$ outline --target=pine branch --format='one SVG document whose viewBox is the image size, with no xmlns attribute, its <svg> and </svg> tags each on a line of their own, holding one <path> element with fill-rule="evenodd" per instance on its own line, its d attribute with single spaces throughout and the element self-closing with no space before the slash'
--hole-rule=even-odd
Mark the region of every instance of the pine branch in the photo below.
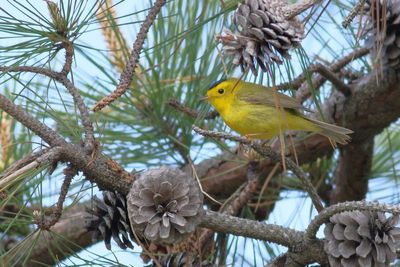
<svg viewBox="0 0 400 267">
<path fill-rule="evenodd" d="M 315 64 L 315 69 L 320 75 L 324 77 L 328 80 L 332 82 L 332 83 L 336 88 L 336 89 L 342 93 L 346 96 L 350 96 L 351 94 L 351 86 L 350 86 L 346 84 L 334 73 L 327 67 L 319 63 Z"/>
<path fill-rule="evenodd" d="M 130 185 L 135 176 L 126 171 L 116 162 L 104 155 L 98 154 L 88 155 L 86 150 L 79 145 L 69 144 L 57 133 L 20 108 L 0 93 L 0 108 L 6 112 L 11 116 L 36 134 L 52 147 L 61 146 L 63 152 L 60 159 L 62 161 L 71 162 L 79 171 L 83 171 L 87 179 L 98 184 L 102 188 L 106 188 L 111 191 L 116 190 L 126 195 L 129 190 Z"/>
<path fill-rule="evenodd" d="M 43 75 L 51 79 L 53 79 L 59 82 L 65 86 L 73 98 L 74 103 L 76 104 L 81 115 L 82 123 L 84 127 L 85 137 L 85 145 L 89 153 L 93 150 L 94 146 L 94 132 L 93 125 L 90 119 L 89 114 L 87 107 L 84 103 L 82 98 L 79 92 L 73 83 L 69 80 L 67 76 L 70 71 L 71 65 L 72 63 L 73 49 L 71 44 L 67 46 L 66 61 L 61 72 L 56 72 L 52 70 L 46 68 L 29 66 L 0 67 L 0 71 L 5 73 L 10 72 L 24 72 L 38 74 Z"/>
<path fill-rule="evenodd" d="M 66 144 L 65 140 L 58 133 L 51 129 L 23 110 L 8 99 L 4 95 L 0 94 L 0 109 L 6 112 L 15 119 L 26 127 L 28 128 L 36 134 L 51 146 L 61 146 Z"/>
<path fill-rule="evenodd" d="M 189 116 L 190 117 L 195 118 L 193 119 L 201 118 L 200 114 L 195 110 L 193 110 L 179 102 L 178 100 L 172 98 L 167 102 L 168 104 L 169 105 L 177 110 L 182 112 Z M 216 111 L 212 111 L 204 116 L 204 119 L 214 119 L 219 116 L 218 112 Z"/>
<path fill-rule="evenodd" d="M 346 211 L 361 210 L 388 212 L 394 214 L 400 214 L 400 205 L 391 205 L 382 203 L 374 202 L 356 201 L 351 202 L 345 202 L 334 205 L 326 208 L 321 212 L 311 221 L 306 230 L 306 239 L 315 239 L 316 234 L 320 226 L 325 223 L 329 221 L 329 219 L 335 214 Z"/>
<path fill-rule="evenodd" d="M 343 121 L 345 125 L 350 125 L 355 132 L 352 139 L 358 142 L 371 137 L 378 133 L 399 117 L 400 113 L 400 105 L 399 101 L 400 93 L 397 73 L 386 71 L 384 80 L 380 81 L 379 86 L 376 84 L 375 75 L 372 73 L 360 80 L 354 88 L 353 94 L 348 98 L 337 92 L 333 93 L 324 106 L 323 109 L 328 118 L 339 121 Z M 59 144 L 65 149 L 63 153 L 64 160 L 69 161 L 78 169 L 83 171 L 87 178 L 98 183 L 100 187 L 118 191 L 125 194 L 129 189 L 130 182 L 135 178 L 129 174 L 115 162 L 100 154 L 93 157 L 87 156 L 82 148 L 77 145 L 68 144 L 55 132 L 35 119 L 6 98 L 0 94 L 0 108 L 29 128 L 41 137 L 52 146 Z M 309 162 L 321 155 L 332 150 L 326 138 L 315 136 L 300 144 L 299 155 L 300 162 Z M 316 230 L 323 223 L 333 214 L 347 209 L 362 208 L 361 204 L 333 209 L 327 208 L 320 217 L 317 217 L 307 231 L 309 237 L 314 237 Z M 400 213 L 399 207 L 384 208 L 385 206 L 379 206 L 386 211 Z M 216 171 L 224 169 L 223 164 L 218 164 L 212 171 Z M 225 184 L 230 182 L 228 173 L 223 180 Z M 272 161 L 267 160 L 262 167 L 268 166 Z M 240 173 L 240 169 L 234 171 Z M 203 173 L 207 174 L 207 170 Z"/>
<path fill-rule="evenodd" d="M 37 153 L 31 154 L 19 161 L 14 164 L 8 169 L 4 172 L 4 175 L 0 176 L 0 192 L 7 186 L 12 183 L 13 180 L 17 178 L 21 175 L 30 170 L 35 169 L 48 164 L 53 164 L 58 162 L 61 156 L 62 152 L 62 147 L 57 146 L 52 148 L 41 151 Z"/>
<path fill-rule="evenodd" d="M 297 99 L 304 99 L 308 98 L 310 93 L 308 89 L 307 77 L 315 73 L 320 73 L 320 75 L 312 78 L 312 83 L 314 88 L 318 88 L 330 77 L 320 76 L 325 71 L 320 69 L 323 68 L 331 73 L 336 73 L 341 70 L 344 66 L 361 57 L 366 55 L 370 51 L 366 48 L 362 48 L 353 51 L 347 55 L 337 60 L 328 67 L 318 63 L 310 65 L 305 71 L 295 78 L 290 82 L 281 84 L 276 86 L 278 90 L 284 90 L 290 88 L 301 91 L 297 93 Z M 333 80 L 337 79 L 335 76 Z"/>
<path fill-rule="evenodd" d="M 75 175 L 77 174 L 77 170 L 76 170 L 71 166 L 66 166 L 68 167 L 64 169 L 64 175 L 65 175 L 63 183 L 61 187 L 61 190 L 60 195 L 56 204 L 56 207 L 52 210 L 50 215 L 49 216 L 45 215 L 39 216 L 35 219 L 35 221 L 40 230 L 50 230 L 50 228 L 56 224 L 60 219 L 63 211 L 63 207 L 65 200 L 67 194 L 72 180 Z"/>
<path fill-rule="evenodd" d="M 133 45 L 133 48 L 129 58 L 129 61 L 126 65 L 124 70 L 121 74 L 119 83 L 114 91 L 111 95 L 105 97 L 98 102 L 93 109 L 94 113 L 99 111 L 110 104 L 125 93 L 131 84 L 135 69 L 140 56 L 141 51 L 147 34 L 157 15 L 160 11 L 162 6 L 165 4 L 165 0 L 157 0 L 153 6 L 150 10 L 144 22 L 141 27 L 139 32 Z"/>
<path fill-rule="evenodd" d="M 86 150 L 88 154 L 92 153 L 95 148 L 94 130 L 92 122 L 89 115 L 89 111 L 80 94 L 78 90 L 75 86 L 67 77 L 68 76 L 61 75 L 58 81 L 60 81 L 67 89 L 73 98 L 74 102 L 80 111 L 82 123 L 84 127 L 85 138 L 84 143 Z"/>
<path fill-rule="evenodd" d="M 267 224 L 252 220 L 240 218 L 233 216 L 217 212 L 207 211 L 203 217 L 200 226 L 208 228 L 221 233 L 225 233 L 262 240 L 267 240 L 290 248 L 295 246 L 303 241 L 303 237 L 302 232 L 272 224 Z"/>
<path fill-rule="evenodd" d="M 308 73 L 307 71 L 302 74 L 292 82 L 296 85 L 301 84 L 299 88 L 296 93 L 296 98 L 302 102 L 309 98 L 311 94 L 308 83 L 306 82 L 307 78 L 307 75 L 317 71 L 318 67 L 315 65 L 311 65 Z M 335 73 L 354 60 L 364 56 L 369 53 L 369 49 L 364 47 L 353 51 L 347 55 L 337 60 L 336 62 L 332 63 L 329 69 L 332 73 Z M 316 89 L 322 86 L 327 79 L 326 77 L 320 75 L 316 75 L 316 76 L 312 78 L 312 88 Z"/>
</svg>

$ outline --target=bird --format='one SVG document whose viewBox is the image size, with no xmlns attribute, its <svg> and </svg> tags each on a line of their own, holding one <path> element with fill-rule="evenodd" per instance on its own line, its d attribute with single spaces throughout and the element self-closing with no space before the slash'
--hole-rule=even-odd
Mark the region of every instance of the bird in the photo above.
<svg viewBox="0 0 400 267">
<path fill-rule="evenodd" d="M 310 118 L 302 114 L 302 111 L 310 111 L 304 107 L 294 98 L 278 92 L 268 87 L 234 78 L 228 78 L 217 81 L 211 84 L 204 98 L 214 107 L 228 126 L 241 135 L 251 139 L 270 139 L 287 130 L 303 131 L 316 133 L 329 138 L 334 145 L 337 143 L 344 145 L 350 142 L 351 139 L 349 135 L 354 132 L 352 130 Z"/>
</svg>

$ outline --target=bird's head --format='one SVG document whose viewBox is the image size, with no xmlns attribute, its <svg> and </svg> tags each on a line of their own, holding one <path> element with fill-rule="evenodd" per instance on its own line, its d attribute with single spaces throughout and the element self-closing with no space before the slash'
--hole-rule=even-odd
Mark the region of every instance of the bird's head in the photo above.
<svg viewBox="0 0 400 267">
<path fill-rule="evenodd" d="M 226 79 L 220 80 L 211 84 L 204 99 L 210 102 L 214 106 L 217 111 L 221 113 L 231 102 L 234 98 L 235 93 L 235 89 L 237 89 L 240 83 L 240 80 L 235 78 L 230 78 Z"/>
</svg>

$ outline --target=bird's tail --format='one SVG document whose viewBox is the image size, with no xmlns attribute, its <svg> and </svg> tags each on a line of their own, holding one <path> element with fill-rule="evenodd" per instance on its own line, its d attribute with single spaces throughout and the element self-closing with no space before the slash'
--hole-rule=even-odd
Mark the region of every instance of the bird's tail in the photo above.
<svg viewBox="0 0 400 267">
<path fill-rule="evenodd" d="M 305 118 L 310 121 L 314 124 L 319 127 L 320 131 L 318 133 L 330 139 L 335 143 L 338 143 L 343 145 L 348 144 L 351 139 L 352 138 L 348 135 L 354 132 L 353 131 L 349 129 L 331 124 L 312 119 L 308 118 Z"/>
</svg>

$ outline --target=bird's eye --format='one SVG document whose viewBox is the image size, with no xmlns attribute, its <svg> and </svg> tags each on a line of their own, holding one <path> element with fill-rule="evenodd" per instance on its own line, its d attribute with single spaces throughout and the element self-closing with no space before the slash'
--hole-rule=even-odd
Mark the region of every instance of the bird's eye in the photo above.
<svg viewBox="0 0 400 267">
<path fill-rule="evenodd" d="M 224 93 L 224 89 L 219 89 L 218 92 L 219 94 L 223 94 Z"/>
</svg>

